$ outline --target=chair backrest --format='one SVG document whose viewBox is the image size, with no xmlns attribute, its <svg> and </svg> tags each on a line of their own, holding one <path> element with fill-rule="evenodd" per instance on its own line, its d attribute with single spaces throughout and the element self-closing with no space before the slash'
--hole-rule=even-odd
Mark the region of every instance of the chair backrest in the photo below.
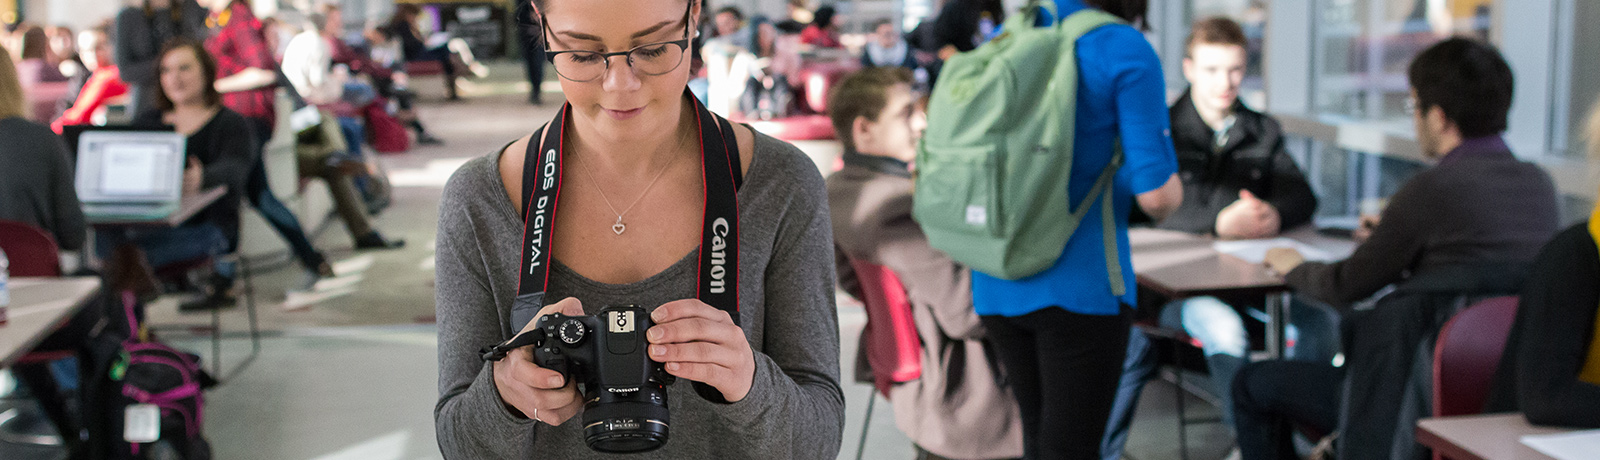
<svg viewBox="0 0 1600 460">
<path fill-rule="evenodd" d="M 892 384 L 914 380 L 920 377 L 922 344 L 916 330 L 911 305 L 903 285 L 897 275 L 886 267 L 852 259 L 851 263 L 860 282 L 868 319 L 862 342 L 873 373 L 875 388 L 886 397 Z"/>
<path fill-rule="evenodd" d="M 41 229 L 25 223 L 5 220 L 0 220 L 0 250 L 4 251 L 9 263 L 9 275 L 19 277 L 61 277 L 58 245 L 50 235 Z"/>
<path fill-rule="evenodd" d="M 1441 329 L 1435 346 L 1433 372 L 1433 417 L 1481 414 L 1503 353 L 1518 308 L 1519 298 L 1511 296 L 1482 300 L 1452 317 Z"/>
</svg>

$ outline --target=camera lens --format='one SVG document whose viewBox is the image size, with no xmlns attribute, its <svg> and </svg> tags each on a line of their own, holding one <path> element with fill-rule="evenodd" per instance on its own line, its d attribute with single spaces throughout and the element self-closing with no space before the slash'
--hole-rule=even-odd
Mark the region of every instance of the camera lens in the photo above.
<svg viewBox="0 0 1600 460">
<path fill-rule="evenodd" d="M 596 399 L 587 404 L 583 413 L 585 442 L 593 450 L 611 453 L 635 453 L 652 451 L 665 445 L 669 436 L 669 420 L 665 388 L 653 384 L 639 391 L 627 393 L 614 393 L 604 392 Z"/>
</svg>

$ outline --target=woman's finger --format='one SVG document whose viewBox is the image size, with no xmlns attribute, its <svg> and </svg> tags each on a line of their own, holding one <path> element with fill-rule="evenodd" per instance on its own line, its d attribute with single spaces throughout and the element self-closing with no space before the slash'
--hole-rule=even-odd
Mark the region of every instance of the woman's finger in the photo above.
<svg viewBox="0 0 1600 460">
<path fill-rule="evenodd" d="M 649 345 L 650 358 L 658 362 L 667 363 L 701 363 L 716 364 L 728 367 L 734 366 L 739 357 L 737 353 L 724 345 L 702 342 L 693 342 L 691 343 L 659 344 Z"/>
<path fill-rule="evenodd" d="M 712 307 L 697 299 L 686 299 L 665 303 L 651 312 L 651 320 L 658 324 L 671 322 L 687 318 L 702 318 L 714 321 L 723 322 L 732 325 L 733 321 L 728 313 L 716 308 Z"/>
<path fill-rule="evenodd" d="M 664 344 L 694 342 L 710 342 L 720 344 L 730 344 L 735 341 L 743 342 L 743 335 L 740 329 L 729 323 L 716 321 L 698 317 L 674 320 L 664 323 L 658 323 L 649 329 L 647 333 L 647 340 L 653 344 Z"/>
<path fill-rule="evenodd" d="M 528 347 L 523 347 L 512 351 L 506 358 L 506 368 L 511 374 L 513 380 L 536 389 L 557 389 L 565 386 L 565 379 L 559 372 L 546 368 L 541 367 L 532 361 L 530 352 Z"/>
</svg>

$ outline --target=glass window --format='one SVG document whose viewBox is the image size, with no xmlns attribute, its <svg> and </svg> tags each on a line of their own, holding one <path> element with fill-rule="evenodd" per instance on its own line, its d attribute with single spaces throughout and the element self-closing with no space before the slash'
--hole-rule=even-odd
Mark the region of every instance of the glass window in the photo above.
<svg viewBox="0 0 1600 460">
<path fill-rule="evenodd" d="M 1319 112 L 1361 119 L 1380 119 L 1403 118 L 1405 101 L 1408 96 L 1406 69 L 1413 56 L 1444 37 L 1459 35 L 1472 36 L 1488 40 L 1493 29 L 1493 15 L 1499 0 L 1328 0 L 1317 10 L 1314 69 L 1315 106 Z"/>
<path fill-rule="evenodd" d="M 1330 0 L 1317 10 L 1317 41 L 1315 45 L 1315 106 L 1319 112 L 1355 118 L 1405 118 L 1405 100 L 1409 92 L 1405 72 L 1413 56 L 1444 37 L 1468 35 L 1488 40 L 1491 34 L 1493 7 L 1500 0 Z"/>
</svg>

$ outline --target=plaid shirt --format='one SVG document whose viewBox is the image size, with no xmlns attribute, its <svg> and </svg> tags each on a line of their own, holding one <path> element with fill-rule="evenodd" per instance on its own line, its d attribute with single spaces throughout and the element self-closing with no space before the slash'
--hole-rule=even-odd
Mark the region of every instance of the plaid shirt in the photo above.
<svg viewBox="0 0 1600 460">
<path fill-rule="evenodd" d="M 277 66 L 271 48 L 267 45 L 260 21 L 254 16 L 246 2 L 235 2 L 228 9 L 218 13 L 213 13 L 207 22 L 214 30 L 213 36 L 204 45 L 218 63 L 218 79 L 231 76 L 248 68 L 257 68 L 276 72 Z M 275 124 L 275 107 L 274 103 L 276 83 L 262 88 L 223 94 L 224 106 L 247 117 L 265 121 L 269 127 Z M 270 136 L 272 133 L 257 133 L 258 136 Z"/>
</svg>

